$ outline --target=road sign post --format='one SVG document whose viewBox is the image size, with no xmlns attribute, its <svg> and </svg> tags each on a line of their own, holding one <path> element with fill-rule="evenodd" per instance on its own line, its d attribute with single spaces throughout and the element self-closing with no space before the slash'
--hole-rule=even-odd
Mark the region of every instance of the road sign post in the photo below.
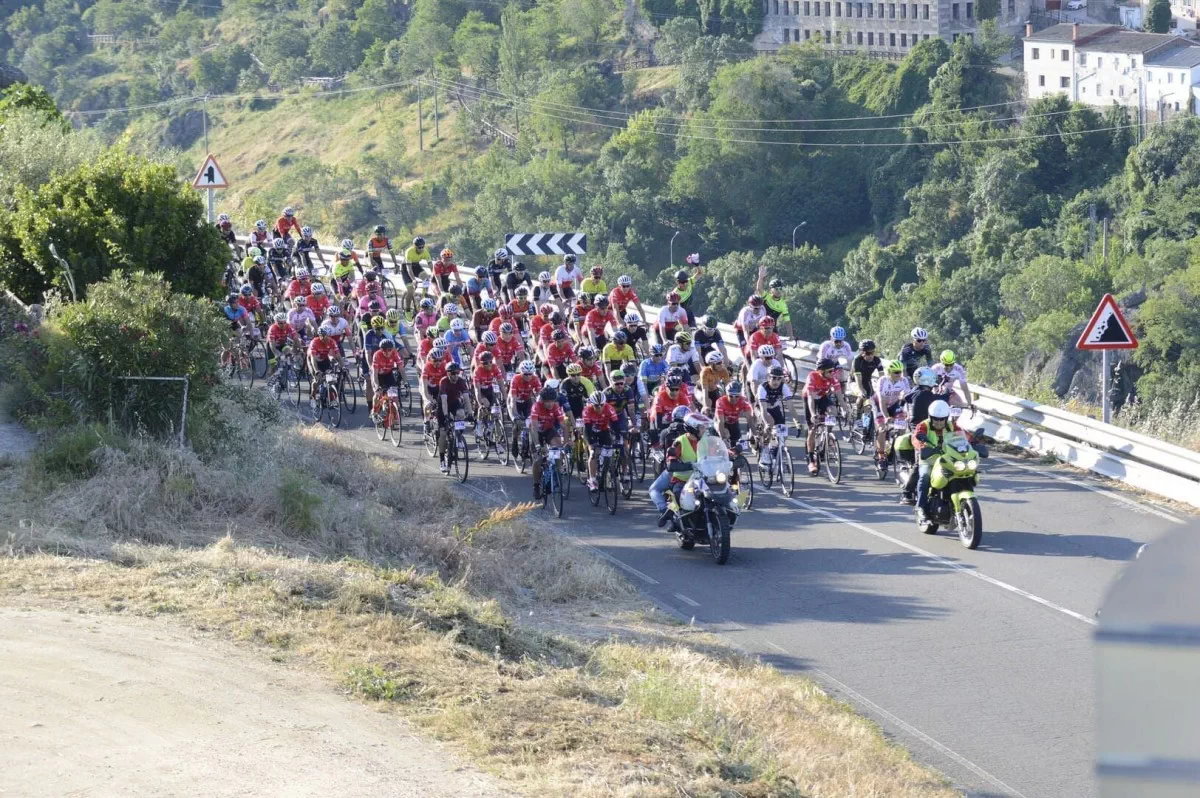
<svg viewBox="0 0 1200 798">
<path fill-rule="evenodd" d="M 1138 348 L 1138 341 L 1111 294 L 1105 294 L 1076 344 L 1076 348 L 1085 351 L 1102 351 L 1102 420 L 1106 423 L 1111 423 L 1111 376 L 1110 351 L 1116 349 L 1130 350 Z"/>
<path fill-rule="evenodd" d="M 219 188 L 227 188 L 228 184 L 221 170 L 214 157 L 209 154 L 197 173 L 192 185 L 196 189 L 203 189 L 207 191 L 207 210 L 208 222 L 211 224 L 215 222 L 215 190 Z"/>
</svg>

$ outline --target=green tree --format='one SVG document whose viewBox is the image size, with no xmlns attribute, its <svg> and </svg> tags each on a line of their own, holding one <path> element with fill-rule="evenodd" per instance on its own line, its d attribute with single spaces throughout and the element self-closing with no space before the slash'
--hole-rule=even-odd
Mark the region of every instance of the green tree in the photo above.
<svg viewBox="0 0 1200 798">
<path fill-rule="evenodd" d="M 460 64 L 468 69 L 472 77 L 486 84 L 495 79 L 499 69 L 500 26 L 487 21 L 481 12 L 474 10 L 468 13 L 459 24 L 453 35 L 452 44 Z"/>
<path fill-rule="evenodd" d="M 1146 19 L 1146 29 L 1150 32 L 1164 34 L 1169 32 L 1172 20 L 1172 13 L 1169 0 L 1152 0 Z"/>
<path fill-rule="evenodd" d="M 655 43 L 655 53 L 659 62 L 663 64 L 676 64 L 682 60 L 683 53 L 701 37 L 701 30 L 698 20 L 687 17 L 678 17 L 665 21 L 659 28 L 659 35 Z"/>
<path fill-rule="evenodd" d="M 375 41 L 389 42 L 400 37 L 403 31 L 402 5 L 386 0 L 365 0 L 355 13 L 355 21 L 353 25 L 353 31 L 362 47 L 368 47 Z"/>
<path fill-rule="evenodd" d="M 0 92 L 0 136 L 9 118 L 23 112 L 36 112 L 37 116 L 43 120 L 42 124 L 53 121 L 65 130 L 70 126 L 62 115 L 52 97 L 44 88 L 23 83 L 17 83 Z"/>
<path fill-rule="evenodd" d="M 211 51 L 200 54 L 194 61 L 192 76 L 198 88 L 208 92 L 217 93 L 231 92 L 235 90 L 241 73 L 253 65 L 253 61 L 248 50 L 239 43 L 222 44 Z"/>
<path fill-rule="evenodd" d="M 329 76 L 341 76 L 355 69 L 361 61 L 361 51 L 357 45 L 356 38 L 350 24 L 344 21 L 331 21 L 322 26 L 312 38 L 309 49 L 309 58 L 315 70 Z"/>
<path fill-rule="evenodd" d="M 202 297 L 216 292 L 229 252 L 212 226 L 200 224 L 204 211 L 199 194 L 181 182 L 173 168 L 114 149 L 68 172 L 56 175 L 38 189 L 18 188 L 10 232 L 18 247 L 3 267 L 0 282 L 28 301 L 38 301 L 43 290 L 52 286 L 66 290 L 67 278 L 48 248 L 52 243 L 71 266 L 77 291 L 85 295 L 88 286 L 118 269 L 141 269 L 161 273 L 179 289 Z"/>
</svg>

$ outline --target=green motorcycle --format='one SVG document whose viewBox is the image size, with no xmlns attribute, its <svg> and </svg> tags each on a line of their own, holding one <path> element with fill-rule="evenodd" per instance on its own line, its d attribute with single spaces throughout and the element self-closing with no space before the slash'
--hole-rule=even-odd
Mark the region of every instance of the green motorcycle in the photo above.
<svg viewBox="0 0 1200 798">
<path fill-rule="evenodd" d="M 982 518 L 975 491 L 979 478 L 979 454 L 964 436 L 952 433 L 947 435 L 938 454 L 933 458 L 925 520 L 917 522 L 922 533 L 935 534 L 940 526 L 955 529 L 962 544 L 970 549 L 976 549 L 982 540 L 983 532 Z"/>
</svg>

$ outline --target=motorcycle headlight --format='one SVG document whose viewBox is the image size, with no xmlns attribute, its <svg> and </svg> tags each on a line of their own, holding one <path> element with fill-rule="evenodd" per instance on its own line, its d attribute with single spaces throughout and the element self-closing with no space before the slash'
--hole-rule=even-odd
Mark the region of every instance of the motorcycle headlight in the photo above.
<svg viewBox="0 0 1200 798">
<path fill-rule="evenodd" d="M 723 485 L 727 482 L 727 477 L 725 473 L 718 473 L 716 477 L 717 483 Z"/>
<path fill-rule="evenodd" d="M 967 466 L 966 462 L 960 461 L 954 462 L 954 471 L 959 472 L 966 470 Z"/>
<path fill-rule="evenodd" d="M 978 462 L 975 460 L 971 460 L 966 464 L 970 470 L 976 470 L 978 466 Z"/>
</svg>

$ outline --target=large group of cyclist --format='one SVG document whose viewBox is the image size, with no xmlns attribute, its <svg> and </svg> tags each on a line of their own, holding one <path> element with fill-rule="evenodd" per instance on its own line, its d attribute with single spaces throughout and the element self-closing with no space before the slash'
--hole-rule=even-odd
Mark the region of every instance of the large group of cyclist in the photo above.
<svg viewBox="0 0 1200 798">
<path fill-rule="evenodd" d="M 747 457 L 757 456 L 760 473 L 777 476 L 790 496 L 789 428 L 803 429 L 807 473 L 832 472 L 835 428 L 870 453 L 879 478 L 906 462 L 900 500 L 923 511 L 930 473 L 925 461 L 941 437 L 961 433 L 955 421 L 964 408 L 974 412 L 965 369 L 950 349 L 935 358 L 926 331 L 917 326 L 895 358 L 887 361 L 870 338 L 852 347 L 842 326 L 833 326 L 806 375 L 791 350 L 792 324 L 781 281 L 759 270 L 755 290 L 733 321 L 737 344 L 724 338 L 713 313 L 698 320 L 692 309 L 696 281 L 704 274 L 698 258 L 690 256 L 651 322 L 632 278 L 621 274 L 611 284 L 602 264 L 583 269 L 573 254 L 553 270 L 534 273 L 502 247 L 475 269 L 460 269 L 448 247 L 436 252 L 419 236 L 400 253 L 379 225 L 358 256 L 353 240 L 344 238 L 328 261 L 310 227 L 302 225 L 289 206 L 271 226 L 262 219 L 240 240 L 227 214 L 216 225 L 234 254 L 225 276 L 228 293 L 223 309 L 232 329 L 230 350 L 259 347 L 275 385 L 307 381 L 307 402 L 317 422 L 328 392 L 361 389 L 374 425 L 395 424 L 398 445 L 400 416 L 410 412 L 444 474 L 457 467 L 466 428 L 473 430 L 477 448 L 530 471 L 535 501 L 549 489 L 544 470 L 564 450 L 592 494 L 621 488 L 628 499 L 633 480 L 657 472 L 648 492 L 664 526 L 669 519 L 668 492 L 684 482 L 697 440 L 719 435 L 742 467 L 735 478 L 752 481 Z"/>
</svg>

